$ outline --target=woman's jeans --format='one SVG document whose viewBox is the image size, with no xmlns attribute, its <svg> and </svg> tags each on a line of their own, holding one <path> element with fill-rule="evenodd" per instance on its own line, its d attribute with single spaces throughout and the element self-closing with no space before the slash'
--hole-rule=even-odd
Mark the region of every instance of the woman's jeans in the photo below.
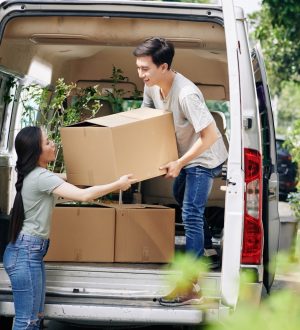
<svg viewBox="0 0 300 330">
<path fill-rule="evenodd" d="M 38 329 L 40 328 L 40 324 L 43 317 L 45 297 L 45 271 L 43 258 L 47 251 L 49 243 L 49 240 L 30 235 L 20 234 L 15 243 L 9 243 L 5 251 L 3 258 L 3 263 L 11 282 L 13 294 L 15 310 L 15 316 L 13 330 Z"/>
<path fill-rule="evenodd" d="M 182 209 L 182 220 L 185 228 L 186 244 L 186 252 L 192 253 L 196 257 L 201 257 L 204 252 L 204 214 L 205 208 L 212 186 L 214 177 L 218 176 L 221 172 L 223 165 L 219 165 L 217 168 L 210 169 L 199 166 L 191 167 L 182 169 L 178 177 L 176 177 L 173 188 L 173 193 L 176 200 Z"/>
</svg>

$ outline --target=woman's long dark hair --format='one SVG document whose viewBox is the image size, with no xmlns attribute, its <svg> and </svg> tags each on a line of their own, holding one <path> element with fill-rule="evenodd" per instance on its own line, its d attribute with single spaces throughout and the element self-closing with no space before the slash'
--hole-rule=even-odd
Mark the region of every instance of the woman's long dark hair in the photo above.
<svg viewBox="0 0 300 330">
<path fill-rule="evenodd" d="M 42 151 L 41 144 L 41 138 L 42 136 L 40 128 L 35 126 L 30 126 L 22 129 L 17 135 L 15 141 L 15 148 L 17 155 L 16 170 L 18 175 L 16 185 L 16 194 L 11 214 L 10 228 L 9 235 L 9 239 L 11 242 L 15 242 L 22 228 L 24 219 L 25 218 L 23 202 L 21 192 L 23 185 L 23 181 L 27 174 L 28 174 L 38 165 L 38 161 Z"/>
</svg>

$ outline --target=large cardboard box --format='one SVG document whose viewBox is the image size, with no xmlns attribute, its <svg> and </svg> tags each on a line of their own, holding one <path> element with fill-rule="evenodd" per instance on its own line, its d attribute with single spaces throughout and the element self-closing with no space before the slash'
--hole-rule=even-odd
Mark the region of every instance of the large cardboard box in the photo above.
<svg viewBox="0 0 300 330">
<path fill-rule="evenodd" d="M 55 207 L 52 218 L 52 226 L 50 236 L 50 246 L 44 261 L 64 261 L 87 262 L 114 262 L 115 230 L 115 210 L 111 208 L 101 207 L 62 207 Z"/>
<path fill-rule="evenodd" d="M 122 175 L 132 173 L 136 179 L 140 181 L 162 175 L 166 172 L 158 169 L 160 166 L 178 158 L 177 147 L 172 116 L 171 112 L 156 109 L 142 108 L 133 110 L 103 117 L 91 119 L 69 127 L 65 127 L 61 129 L 62 142 L 68 182 L 78 185 L 91 185 L 107 183 L 116 180 Z"/>
<path fill-rule="evenodd" d="M 175 225 L 175 210 L 167 207 L 151 205 L 128 204 L 115 206 L 116 210 L 116 223 L 115 246 L 115 262 L 146 263 L 163 263 L 170 262 L 174 255 Z"/>
</svg>

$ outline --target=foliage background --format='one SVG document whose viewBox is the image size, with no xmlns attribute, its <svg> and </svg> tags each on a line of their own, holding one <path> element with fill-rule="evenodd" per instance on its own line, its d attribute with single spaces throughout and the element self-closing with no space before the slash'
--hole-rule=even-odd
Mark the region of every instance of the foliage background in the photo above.
<svg viewBox="0 0 300 330">
<path fill-rule="evenodd" d="M 255 28 L 254 37 L 261 42 L 265 60 L 269 81 L 270 88 L 276 120 L 276 132 L 286 137 L 287 140 L 286 145 L 289 149 L 293 158 L 298 164 L 298 180 L 297 193 L 291 195 L 291 203 L 297 215 L 300 216 L 300 182 L 299 184 L 300 164 L 300 0 L 263 0 L 261 10 L 253 14 L 250 18 L 250 22 Z"/>
<path fill-rule="evenodd" d="M 293 124 L 300 119 L 300 22 L 300 0 L 287 0 L 283 1 L 277 0 L 263 0 L 261 10 L 250 16 L 250 22 L 254 28 L 254 38 L 260 41 L 263 50 L 269 81 L 271 95 L 273 99 L 273 107 L 277 116 L 276 121 L 277 125 L 276 129 L 278 134 L 288 135 L 293 128 Z"/>
</svg>

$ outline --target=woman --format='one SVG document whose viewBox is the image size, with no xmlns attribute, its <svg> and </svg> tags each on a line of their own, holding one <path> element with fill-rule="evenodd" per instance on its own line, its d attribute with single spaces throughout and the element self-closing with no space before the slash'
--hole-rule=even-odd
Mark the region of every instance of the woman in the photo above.
<svg viewBox="0 0 300 330">
<path fill-rule="evenodd" d="M 45 294 L 45 272 L 43 260 L 48 248 L 49 242 L 50 221 L 54 204 L 54 194 L 66 198 L 79 201 L 90 201 L 116 190 L 127 190 L 136 180 L 132 179 L 132 175 L 125 175 L 116 181 L 108 184 L 95 186 L 84 189 L 79 188 L 66 182 L 51 172 L 47 170 L 47 164 L 55 159 L 55 144 L 49 140 L 45 131 L 38 127 L 33 126 L 22 129 L 18 134 L 15 141 L 15 147 L 18 158 L 16 165 L 18 176 L 16 186 L 16 193 L 11 218 L 10 241 L 5 251 L 3 259 L 4 266 L 10 278 L 14 298 L 15 316 L 13 330 L 30 329 L 39 329 L 43 318 Z"/>
</svg>

